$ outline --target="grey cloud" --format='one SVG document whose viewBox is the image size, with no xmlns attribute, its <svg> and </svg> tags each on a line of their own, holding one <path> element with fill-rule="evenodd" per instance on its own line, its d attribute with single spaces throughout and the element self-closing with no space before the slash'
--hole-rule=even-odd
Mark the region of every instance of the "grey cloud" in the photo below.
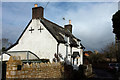
<svg viewBox="0 0 120 80">
<path fill-rule="evenodd" d="M 65 17 L 72 20 L 72 24 L 74 25 L 73 28 L 73 34 L 82 40 L 83 45 L 85 45 L 86 49 L 89 50 L 91 49 L 94 50 L 96 49 L 100 51 L 101 47 L 102 48 L 109 43 L 113 42 L 114 40 L 114 34 L 112 32 L 112 23 L 111 18 L 112 20 L 112 16 L 117 10 L 117 3 L 100 3 L 102 4 L 90 5 L 86 7 L 88 8 L 84 7 L 82 9 L 79 5 L 78 7 L 79 7 L 77 11 L 72 10 L 68 10 L 66 13 Z"/>
<path fill-rule="evenodd" d="M 118 10 L 120 10 L 120 0 L 118 3 Z"/>
</svg>

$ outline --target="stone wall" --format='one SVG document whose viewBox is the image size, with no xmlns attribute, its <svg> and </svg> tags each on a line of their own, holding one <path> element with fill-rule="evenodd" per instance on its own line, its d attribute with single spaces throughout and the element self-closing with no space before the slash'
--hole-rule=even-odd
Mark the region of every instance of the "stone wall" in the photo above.
<svg viewBox="0 0 120 80">
<path fill-rule="evenodd" d="M 20 78 L 63 78 L 64 74 L 64 68 L 61 63 L 35 63 L 27 64 L 29 63 L 23 64 L 22 61 L 21 62 L 20 57 L 12 56 L 11 56 L 9 60 L 6 64 L 7 64 L 6 77 L 7 79 Z"/>
<path fill-rule="evenodd" d="M 89 77 L 89 76 L 93 74 L 92 65 L 93 64 L 84 65 L 86 66 L 85 72 L 85 76 Z"/>
</svg>

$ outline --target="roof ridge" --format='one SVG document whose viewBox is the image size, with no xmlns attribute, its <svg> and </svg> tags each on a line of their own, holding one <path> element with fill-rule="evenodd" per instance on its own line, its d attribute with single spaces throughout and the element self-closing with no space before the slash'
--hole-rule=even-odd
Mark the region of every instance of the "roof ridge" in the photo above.
<svg viewBox="0 0 120 80">
<path fill-rule="evenodd" d="M 73 37 L 80 41 L 82 41 L 76 37 L 70 32 L 67 30 L 66 30 L 65 29 L 64 27 L 60 26 L 59 25 L 45 18 L 40 18 L 43 19 L 57 26 L 59 26 L 59 27 L 56 28 L 60 28 L 64 29 L 65 33 L 66 35 L 66 31 L 68 32 L 67 33 L 71 34 Z"/>
<path fill-rule="evenodd" d="M 65 28 L 49 20 L 45 18 L 40 18 L 43 19 L 44 19 L 49 22 L 57 26 L 59 26 L 59 28 L 65 29 Z"/>
</svg>

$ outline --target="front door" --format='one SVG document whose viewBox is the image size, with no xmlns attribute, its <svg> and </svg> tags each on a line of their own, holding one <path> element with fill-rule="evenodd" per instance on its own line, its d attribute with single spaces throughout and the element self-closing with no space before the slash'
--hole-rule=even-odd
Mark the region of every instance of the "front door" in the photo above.
<svg viewBox="0 0 120 80">
<path fill-rule="evenodd" d="M 72 58 L 73 60 L 72 64 L 74 65 L 78 65 L 79 64 L 78 61 L 78 57 L 80 57 L 79 52 L 73 52 Z"/>
</svg>

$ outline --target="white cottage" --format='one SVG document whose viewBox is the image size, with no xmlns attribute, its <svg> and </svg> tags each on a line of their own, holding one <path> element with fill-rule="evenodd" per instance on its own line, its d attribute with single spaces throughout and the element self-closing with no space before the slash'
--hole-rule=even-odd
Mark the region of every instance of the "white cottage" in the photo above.
<svg viewBox="0 0 120 80">
<path fill-rule="evenodd" d="M 58 61 L 66 61 L 68 64 L 77 65 L 83 64 L 83 50 L 84 48 L 80 42 L 80 39 L 77 38 L 73 36 L 72 32 L 72 28 L 71 21 L 69 21 L 69 24 L 64 26 L 64 28 L 44 18 L 44 8 L 42 7 L 37 7 L 37 5 L 36 4 L 34 8 L 32 8 L 32 18 L 27 26 L 24 30 L 20 37 L 19 38 L 14 45 L 7 49 L 7 53 L 13 53 L 14 55 L 18 55 L 22 57 L 24 57 L 29 54 L 25 54 L 25 52 L 29 52 L 31 53 L 38 58 L 43 59 L 48 59 L 51 61 L 49 62 Z M 29 56 L 29 59 L 34 59 L 34 57 Z M 5 57 L 3 57 L 4 59 L 5 61 Z"/>
</svg>

